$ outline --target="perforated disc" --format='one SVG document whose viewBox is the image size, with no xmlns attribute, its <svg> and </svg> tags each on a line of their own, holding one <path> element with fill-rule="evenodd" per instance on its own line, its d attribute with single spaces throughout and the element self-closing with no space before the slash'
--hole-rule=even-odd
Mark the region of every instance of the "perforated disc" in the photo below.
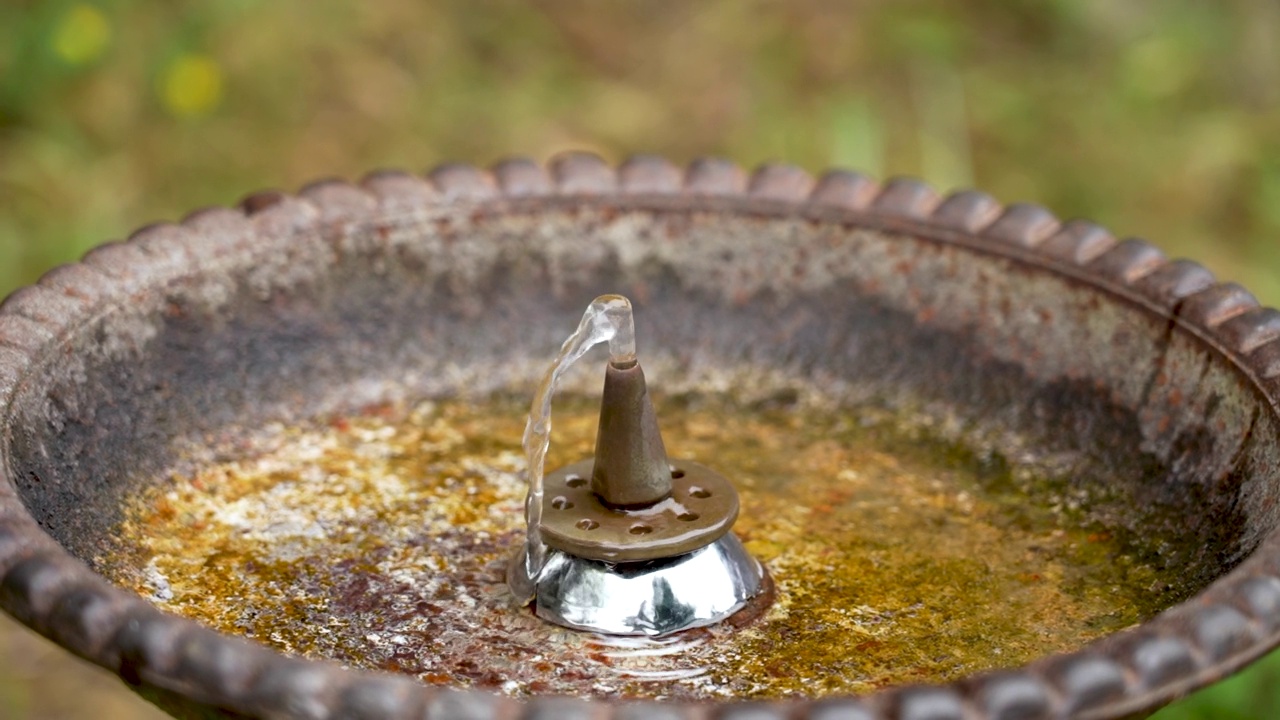
<svg viewBox="0 0 1280 720">
<path fill-rule="evenodd" d="M 701 548 L 717 540 L 731 529 L 740 510 L 737 491 L 728 480 L 711 469 L 696 463 L 681 461 L 672 464 L 672 493 L 668 498 L 650 507 L 633 510 L 611 508 L 603 504 L 589 486 L 594 460 L 586 460 L 563 468 L 546 476 L 544 483 L 543 541 L 549 546 L 580 557 L 613 562 L 631 562 L 676 556 Z"/>
</svg>

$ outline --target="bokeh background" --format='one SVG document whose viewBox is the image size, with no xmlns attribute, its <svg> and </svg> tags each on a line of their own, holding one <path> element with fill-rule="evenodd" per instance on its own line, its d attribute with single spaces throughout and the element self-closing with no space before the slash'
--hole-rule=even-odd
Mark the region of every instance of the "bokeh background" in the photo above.
<svg viewBox="0 0 1280 720">
<path fill-rule="evenodd" d="M 514 153 L 544 159 L 563 149 L 588 149 L 617 160 L 636 152 L 658 152 L 680 161 L 712 153 L 749 165 L 780 159 L 814 170 L 841 164 L 878 176 L 917 175 L 945 190 L 976 185 L 1007 201 L 1027 200 L 1048 205 L 1063 217 L 1088 216 L 1123 234 L 1140 234 L 1249 287 L 1270 305 L 1280 304 L 1280 3 L 1275 0 L 863 0 L 526 0 L 219 0 L 205 3 L 151 0 L 10 0 L 0 5 L 0 296 L 103 241 L 156 219 L 173 219 L 198 206 L 229 203 L 262 186 L 292 188 L 321 175 L 355 177 L 376 166 L 421 169 L 449 159 L 485 164 Z M 112 677 L 70 658 L 7 619 L 0 619 L 0 716 L 8 718 L 159 718 Z M 1280 656 L 1273 656 L 1243 674 L 1169 708 L 1159 719 L 1280 717 Z"/>
</svg>

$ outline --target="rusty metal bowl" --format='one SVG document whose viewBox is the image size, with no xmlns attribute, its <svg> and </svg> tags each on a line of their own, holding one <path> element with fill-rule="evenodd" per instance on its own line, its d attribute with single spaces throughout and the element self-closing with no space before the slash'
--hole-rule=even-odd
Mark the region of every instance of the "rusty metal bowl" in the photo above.
<svg viewBox="0 0 1280 720">
<path fill-rule="evenodd" d="M 376 173 L 357 185 L 321 181 L 292 196 L 271 192 L 138 231 L 126 242 L 105 245 L 10 296 L 0 309 L 0 603 L 11 615 L 81 657 L 111 670 L 150 700 L 179 716 L 346 718 L 782 718 L 839 719 L 1112 718 L 1139 716 L 1233 672 L 1277 645 L 1280 635 L 1280 443 L 1280 314 L 1193 263 L 1169 260 L 1152 246 L 1028 205 L 1001 206 L 980 192 L 940 197 L 921 183 L 897 180 L 880 185 L 845 171 L 816 179 L 793 167 L 769 165 L 749 175 L 728 162 L 698 161 L 684 170 L 657 158 L 637 158 L 614 168 L 591 156 L 569 155 L 546 167 L 517 159 L 486 170 L 450 165 L 426 175 Z M 757 363 L 830 379 L 870 398 L 919 400 L 987 429 L 1010 428 L 1048 448 L 1083 449 L 1137 503 L 1179 501 L 1190 510 L 1166 531 L 1192 535 L 1203 550 L 1181 569 L 1202 590 L 1141 626 L 1068 653 L 949 684 L 892 688 L 861 698 L 706 706 L 536 698 L 528 702 L 289 657 L 165 613 L 95 574 L 95 558 L 140 478 L 159 476 L 179 463 L 178 443 L 277 419 L 302 419 L 368 402 L 451 392 L 460 383 L 501 385 L 503 359 L 525 347 L 542 356 L 590 298 L 604 291 L 629 293 L 641 309 L 641 334 L 684 364 Z"/>
</svg>

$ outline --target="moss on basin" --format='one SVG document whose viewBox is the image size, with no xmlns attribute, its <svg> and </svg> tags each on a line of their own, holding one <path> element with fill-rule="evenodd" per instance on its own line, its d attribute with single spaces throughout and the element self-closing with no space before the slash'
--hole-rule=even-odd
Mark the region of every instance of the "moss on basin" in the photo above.
<svg viewBox="0 0 1280 720">
<path fill-rule="evenodd" d="M 477 403 L 446 399 L 411 407 L 382 407 L 304 427 L 269 427 L 195 474 L 168 479 L 135 499 L 104 568 L 113 579 L 172 611 L 293 654 L 334 659 L 351 666 L 409 673 L 427 682 L 496 688 L 511 694 L 551 693 L 678 698 L 757 697 L 862 692 L 894 683 L 948 680 L 990 668 L 1019 665 L 1142 621 L 1190 593 L 1162 563 L 1169 540 L 1106 525 L 1089 512 L 1099 498 L 1063 477 L 948 441 L 885 410 L 824 408 L 787 396 L 745 405 L 720 394 L 692 394 L 655 398 L 670 453 L 713 466 L 738 484 L 743 508 L 736 530 L 776 581 L 777 600 L 746 627 L 719 626 L 658 640 L 612 639 L 557 628 L 512 605 L 502 578 L 505 560 L 521 536 L 523 399 L 500 397 Z M 593 446 L 597 409 L 588 397 L 558 398 L 549 469 L 587 457 Z"/>
</svg>

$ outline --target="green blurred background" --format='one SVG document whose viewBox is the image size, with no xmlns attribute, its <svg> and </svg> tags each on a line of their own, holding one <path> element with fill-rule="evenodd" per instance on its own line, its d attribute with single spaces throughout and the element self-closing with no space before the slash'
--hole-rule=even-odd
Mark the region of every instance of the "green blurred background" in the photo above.
<svg viewBox="0 0 1280 720">
<path fill-rule="evenodd" d="M 261 186 L 292 188 L 318 176 L 356 176 L 377 166 L 422 169 L 447 159 L 486 164 L 513 153 L 543 159 L 565 149 L 589 149 L 616 160 L 635 152 L 658 152 L 682 162 L 707 153 L 749 164 L 781 159 L 817 171 L 828 165 L 849 166 L 880 176 L 921 175 L 943 190 L 977 185 L 1001 199 L 1041 202 L 1065 217 L 1086 216 L 1125 234 L 1141 234 L 1250 288 L 1269 304 L 1280 304 L 1280 3 L 1275 0 L 1023 0 L 861 1 L 393 0 L 9 1 L 0 6 L 0 296 L 45 270 L 154 219 L 172 219 L 197 206 L 228 203 Z M 87 668 L 4 618 L 0 623 L 0 716 L 8 718 L 117 718 L 158 716 L 106 674 Z M 1161 713 L 1160 719 L 1280 717 L 1280 655 Z"/>
</svg>

